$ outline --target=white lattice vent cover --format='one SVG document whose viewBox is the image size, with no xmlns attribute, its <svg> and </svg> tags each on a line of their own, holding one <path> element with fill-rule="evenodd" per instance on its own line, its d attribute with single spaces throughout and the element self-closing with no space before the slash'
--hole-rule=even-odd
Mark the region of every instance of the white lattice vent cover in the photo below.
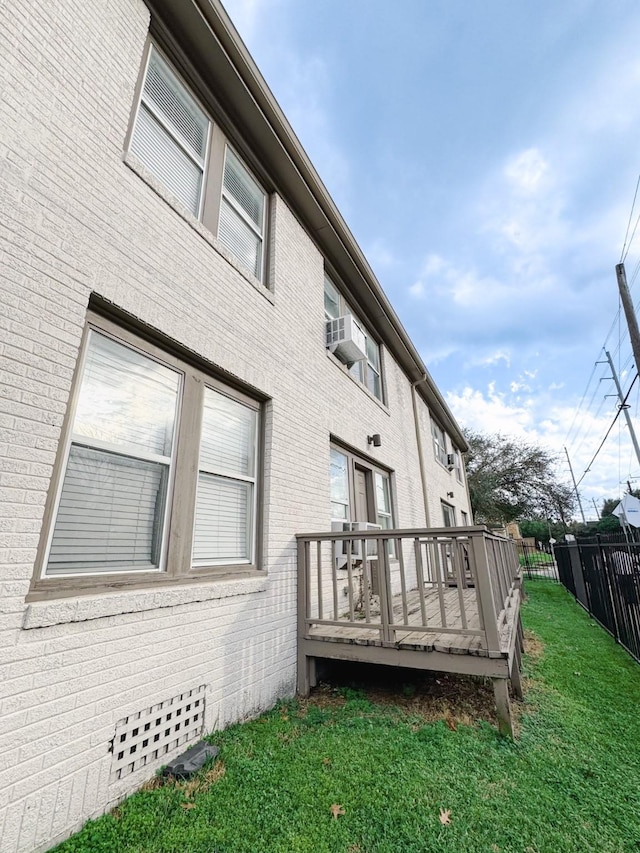
<svg viewBox="0 0 640 853">
<path fill-rule="evenodd" d="M 119 721 L 116 726 L 112 747 L 113 756 L 110 779 L 112 783 L 161 758 L 184 744 L 197 739 L 201 736 L 204 724 L 205 684 L 196 688 L 131 715 Z"/>
</svg>

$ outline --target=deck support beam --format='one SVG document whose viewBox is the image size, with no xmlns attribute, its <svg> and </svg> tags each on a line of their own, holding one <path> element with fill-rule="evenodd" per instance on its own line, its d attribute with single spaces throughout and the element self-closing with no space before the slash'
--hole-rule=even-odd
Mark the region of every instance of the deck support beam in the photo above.
<svg viewBox="0 0 640 853">
<path fill-rule="evenodd" d="M 510 679 L 515 697 L 519 700 L 523 700 L 523 694 L 521 678 L 521 655 L 517 643 L 512 661 L 510 672 Z"/>
<path fill-rule="evenodd" d="M 507 679 L 503 678 L 493 678 L 494 693 L 498 720 L 498 728 L 501 735 L 513 739 L 513 729 Z"/>
<path fill-rule="evenodd" d="M 303 652 L 299 652 L 298 657 L 297 692 L 303 696 L 308 696 L 311 689 L 317 685 L 317 681 L 316 658 L 307 656 Z"/>
</svg>

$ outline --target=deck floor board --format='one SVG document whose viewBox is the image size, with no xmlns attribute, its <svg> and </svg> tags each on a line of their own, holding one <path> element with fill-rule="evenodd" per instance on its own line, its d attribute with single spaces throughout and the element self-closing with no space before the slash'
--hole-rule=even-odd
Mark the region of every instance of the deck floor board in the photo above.
<svg viewBox="0 0 640 853">
<path fill-rule="evenodd" d="M 426 624 L 422 619 L 422 609 L 419 591 L 415 589 L 407 592 L 407 621 L 405 622 L 401 595 L 396 595 L 392 600 L 393 625 L 411 625 L 412 630 L 397 628 L 392 633 L 397 648 L 420 651 L 434 651 L 460 655 L 488 656 L 485 637 L 464 633 L 460 608 L 460 594 L 456 587 L 442 590 L 445 618 L 443 624 L 441 612 L 441 603 L 438 589 L 424 589 Z M 371 622 L 361 621 L 341 626 L 311 624 L 307 636 L 311 639 L 332 642 L 342 642 L 359 645 L 383 645 L 379 612 L 371 606 Z M 462 589 L 462 595 L 468 630 L 480 632 L 481 628 L 475 588 Z M 503 643 L 508 643 L 506 625 L 503 634 Z M 347 613 L 344 621 L 349 622 Z"/>
</svg>

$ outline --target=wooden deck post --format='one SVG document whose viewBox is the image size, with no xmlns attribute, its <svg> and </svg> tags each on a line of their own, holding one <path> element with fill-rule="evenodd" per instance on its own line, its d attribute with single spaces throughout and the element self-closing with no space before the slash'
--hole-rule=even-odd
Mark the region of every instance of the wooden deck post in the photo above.
<svg viewBox="0 0 640 853">
<path fill-rule="evenodd" d="M 484 627 L 488 651 L 501 653 L 497 611 L 484 534 L 472 537 L 472 544 L 476 573 L 476 578 L 478 597 L 478 605 L 482 612 L 482 622 Z M 507 678 L 493 678 L 494 694 L 498 720 L 498 729 L 503 736 L 513 738 L 513 730 Z"/>
<path fill-rule="evenodd" d="M 508 689 L 508 683 L 506 678 L 493 678 L 494 693 L 498 720 L 498 728 L 501 735 L 513 739 L 513 730 L 510 703 Z"/>
<path fill-rule="evenodd" d="M 496 611 L 492 581 L 489 568 L 485 545 L 484 534 L 473 536 L 471 542 L 475 568 L 478 606 L 481 612 L 481 622 L 485 632 L 488 650 L 492 652 L 500 652 L 500 642 L 497 621 L 499 615 Z"/>
<path fill-rule="evenodd" d="M 510 672 L 510 678 L 514 694 L 518 700 L 523 700 L 523 695 L 521 677 L 521 659 L 519 650 L 516 644 L 512 661 Z"/>
<path fill-rule="evenodd" d="M 311 687 L 311 670 L 310 659 L 306 655 L 304 650 L 306 629 L 306 620 L 309 608 L 308 595 L 308 579 L 307 574 L 309 567 L 308 563 L 310 550 L 310 542 L 298 537 L 297 544 L 297 610 L 298 618 L 297 689 L 300 694 L 307 697 Z"/>
</svg>

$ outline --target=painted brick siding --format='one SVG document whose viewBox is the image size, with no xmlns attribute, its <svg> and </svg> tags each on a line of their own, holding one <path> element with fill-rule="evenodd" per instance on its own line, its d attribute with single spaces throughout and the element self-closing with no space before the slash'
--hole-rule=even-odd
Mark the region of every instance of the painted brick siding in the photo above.
<svg viewBox="0 0 640 853">
<path fill-rule="evenodd" d="M 425 524 L 409 381 L 385 352 L 386 407 L 371 397 L 326 353 L 323 343 L 323 258 L 282 199 L 273 198 L 269 294 L 253 285 L 212 243 L 212 239 L 170 205 L 123 160 L 123 147 L 150 18 L 141 0 L 113 0 L 105 5 L 73 0 L 42 0 L 36 16 L 22 0 L 5 0 L 0 31 L 0 359 L 0 833 L 2 853 L 44 850 L 141 784 L 160 761 L 110 786 L 110 742 L 118 719 L 202 684 L 207 684 L 206 731 L 255 714 L 294 691 L 296 668 L 296 590 L 295 533 L 329 528 L 329 434 L 369 454 L 366 435 L 379 431 L 384 443 L 373 451 L 381 463 L 394 470 L 398 527 Z M 91 293 L 97 294 L 271 398 L 265 410 L 264 507 L 262 533 L 265 580 L 205 585 L 186 598 L 170 590 L 129 592 L 33 605 L 25 604 L 41 532 L 42 520 Z M 432 520 L 451 476 L 434 461 L 428 472 L 434 483 Z M 425 456 L 432 458 L 427 411 L 423 413 Z"/>
</svg>

